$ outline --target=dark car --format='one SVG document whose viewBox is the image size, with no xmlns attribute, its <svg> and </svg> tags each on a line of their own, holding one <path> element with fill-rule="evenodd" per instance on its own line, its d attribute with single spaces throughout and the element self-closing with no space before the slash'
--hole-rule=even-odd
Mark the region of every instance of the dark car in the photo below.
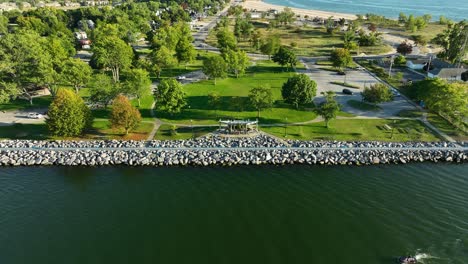
<svg viewBox="0 0 468 264">
<path fill-rule="evenodd" d="M 336 73 L 339 75 L 345 75 L 347 74 L 343 71 L 340 71 Z"/>
<path fill-rule="evenodd" d="M 343 94 L 352 95 L 353 93 L 351 90 L 347 89 L 343 89 L 342 92 Z"/>
</svg>

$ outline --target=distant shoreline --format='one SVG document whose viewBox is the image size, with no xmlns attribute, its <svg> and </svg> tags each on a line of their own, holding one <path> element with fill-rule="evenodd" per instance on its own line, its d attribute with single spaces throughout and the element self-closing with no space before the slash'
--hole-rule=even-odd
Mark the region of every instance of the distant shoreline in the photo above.
<svg viewBox="0 0 468 264">
<path fill-rule="evenodd" d="M 327 18 L 332 16 L 335 18 L 344 18 L 350 20 L 357 19 L 356 15 L 352 14 L 343 13 L 317 10 L 309 9 L 304 9 L 300 8 L 290 7 L 293 11 L 295 13 L 302 16 L 308 15 L 310 17 L 314 17 Z M 247 0 L 241 4 L 243 7 L 250 10 L 252 9 L 263 12 L 268 10 L 275 9 L 280 11 L 289 6 L 270 4 L 260 0 Z"/>
</svg>

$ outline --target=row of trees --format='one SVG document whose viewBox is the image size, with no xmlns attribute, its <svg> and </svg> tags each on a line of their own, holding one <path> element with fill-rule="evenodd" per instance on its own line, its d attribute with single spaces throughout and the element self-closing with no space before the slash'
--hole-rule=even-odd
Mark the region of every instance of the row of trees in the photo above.
<svg viewBox="0 0 468 264">
<path fill-rule="evenodd" d="M 59 89 L 55 97 L 48 110 L 48 117 L 46 120 L 46 125 L 51 135 L 65 137 L 73 137 L 81 135 L 92 128 L 93 117 L 90 110 L 85 104 L 83 100 L 80 96 L 68 89 Z M 128 98 L 120 94 L 113 99 L 112 108 L 109 118 L 111 126 L 115 129 L 123 129 L 127 135 L 132 129 L 134 129 L 140 124 L 141 120 L 140 112 L 136 108 L 132 106 Z"/>
</svg>

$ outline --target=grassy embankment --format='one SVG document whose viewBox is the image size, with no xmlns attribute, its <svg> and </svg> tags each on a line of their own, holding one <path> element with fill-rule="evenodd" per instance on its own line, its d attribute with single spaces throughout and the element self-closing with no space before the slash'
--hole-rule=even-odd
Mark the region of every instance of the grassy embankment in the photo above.
<svg viewBox="0 0 468 264">
<path fill-rule="evenodd" d="M 342 140 L 346 141 L 361 140 L 398 141 L 435 141 L 440 140 L 430 132 L 420 121 L 414 120 L 397 120 L 375 119 L 338 119 L 330 122 L 330 128 L 326 128 L 324 122 L 321 122 L 298 126 L 286 126 L 264 127 L 260 128 L 266 132 L 282 138 L 305 140 Z M 393 128 L 393 138 L 392 135 L 392 129 L 386 129 L 385 124 Z M 285 136 L 286 129 L 286 138 Z"/>
</svg>

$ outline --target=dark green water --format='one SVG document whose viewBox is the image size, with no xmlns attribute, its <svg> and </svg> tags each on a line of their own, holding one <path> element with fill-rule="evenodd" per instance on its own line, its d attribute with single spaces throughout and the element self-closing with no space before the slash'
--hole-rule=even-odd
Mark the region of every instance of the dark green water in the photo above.
<svg viewBox="0 0 468 264">
<path fill-rule="evenodd" d="M 418 254 L 422 263 L 468 263 L 468 165 L 417 164 L 400 166 L 346 167 L 310 167 L 306 166 L 282 167 L 186 168 L 67 168 L 59 167 L 37 168 L 0 168 L 0 264 L 33 263 L 181 263 L 199 264 L 246 263 L 266 264 L 275 263 L 340 263 L 360 264 L 395 263 L 394 257 L 404 254 Z"/>
</svg>

